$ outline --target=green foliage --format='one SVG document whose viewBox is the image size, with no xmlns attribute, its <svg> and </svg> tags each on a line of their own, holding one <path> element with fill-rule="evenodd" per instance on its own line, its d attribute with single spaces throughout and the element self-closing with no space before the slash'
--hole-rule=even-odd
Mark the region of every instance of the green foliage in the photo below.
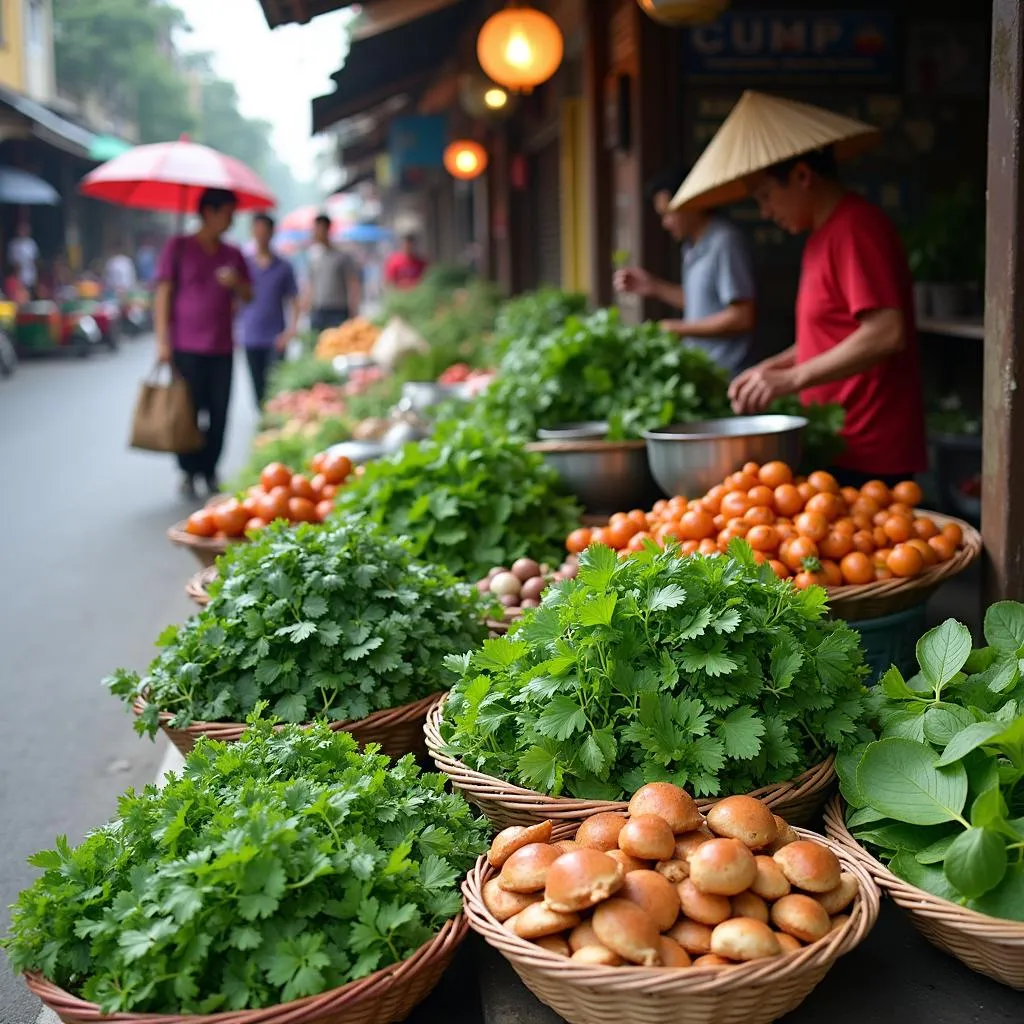
<svg viewBox="0 0 1024 1024">
<path fill-rule="evenodd" d="M 550 562 L 562 556 L 564 538 L 579 522 L 580 510 L 574 500 L 560 493 L 558 475 L 544 463 L 543 458 L 501 435 L 492 436 L 474 427 L 450 422 L 439 426 L 434 438 L 406 445 L 393 456 L 368 463 L 364 473 L 338 493 L 333 519 L 342 519 L 361 511 L 391 534 L 408 537 L 416 556 L 466 579 L 478 579 L 491 568 L 527 556 Z"/>
<path fill-rule="evenodd" d="M 787 396 L 775 400 L 765 412 L 775 414 L 801 416 L 809 420 L 803 435 L 803 452 L 801 468 L 804 473 L 832 466 L 836 457 L 844 450 L 844 443 L 840 435 L 845 419 L 845 413 L 841 405 L 834 403 L 823 405 L 815 403 L 804 405 L 797 396 Z"/>
<path fill-rule="evenodd" d="M 933 196 L 925 213 L 904 235 L 910 266 L 916 280 L 933 283 L 971 283 L 983 280 L 985 255 L 985 218 L 984 195 L 969 183 L 963 183 L 959 187 Z"/>
<path fill-rule="evenodd" d="M 15 970 L 38 970 L 55 983 L 99 1004 L 104 1013 L 204 1014 L 268 1007 L 325 991 L 407 958 L 461 908 L 458 881 L 486 845 L 485 830 L 459 795 L 445 793 L 443 776 L 420 774 L 411 755 L 394 764 L 373 750 L 360 754 L 348 733 L 331 733 L 326 725 L 274 732 L 270 721 L 253 719 L 242 741 L 229 745 L 201 739 L 180 776 L 120 798 L 118 818 L 90 834 L 75 848 L 61 835 L 54 849 L 38 853 L 29 861 L 44 873 L 18 897 L 5 947 Z"/>
<path fill-rule="evenodd" d="M 560 327 L 572 316 L 583 316 L 587 309 L 587 297 L 579 293 L 569 293 L 553 288 L 546 288 L 521 295 L 504 303 L 498 312 L 495 324 L 494 339 L 495 351 L 498 356 L 504 356 L 510 347 L 531 346 L 544 336 Z"/>
<path fill-rule="evenodd" d="M 584 318 L 572 316 L 559 328 L 540 337 L 526 333 L 519 340 L 507 340 L 496 379 L 475 403 L 471 414 L 475 422 L 532 440 L 538 428 L 548 428 L 571 422 L 607 420 L 611 439 L 639 438 L 643 431 L 674 422 L 729 415 L 726 375 L 701 351 L 686 348 L 651 322 L 636 327 L 622 324 L 617 310 L 600 310 Z"/>
<path fill-rule="evenodd" d="M 323 715 L 335 721 L 359 720 L 375 711 L 411 703 L 448 686 L 454 678 L 444 665 L 446 655 L 464 651 L 487 634 L 482 622 L 486 607 L 475 589 L 457 581 L 442 568 L 415 561 L 406 544 L 375 531 L 363 517 L 351 516 L 326 526 L 273 524 L 248 543 L 235 545 L 218 561 L 219 578 L 210 588 L 210 604 L 182 626 L 170 626 L 158 641 L 163 649 L 144 676 L 119 669 L 105 684 L 129 706 L 141 694 L 150 702 L 145 714 L 134 723 L 138 732 L 156 735 L 159 711 L 171 712 L 175 729 L 197 721 L 241 721 L 262 701 L 269 702 L 273 715 L 290 722 L 304 722 Z"/>
<path fill-rule="evenodd" d="M 894 666 L 882 679 L 878 739 L 849 752 L 838 763 L 842 792 L 849 805 L 848 826 L 859 840 L 874 849 L 897 875 L 929 892 L 996 917 L 1024 921 L 1024 658 L 1024 605 L 1004 601 L 989 607 L 983 627 L 987 646 L 973 651 L 968 628 L 951 619 L 925 634 L 916 645 L 920 672 L 907 681 Z"/>
<path fill-rule="evenodd" d="M 859 736 L 868 698 L 861 682 L 865 671 L 857 636 L 846 624 L 825 617 L 825 592 L 816 586 L 800 592 L 757 563 L 745 543 L 735 542 L 728 557 L 680 559 L 676 550 L 649 549 L 623 561 L 601 544 L 583 553 L 577 578 L 548 589 L 538 610 L 527 614 L 508 636 L 486 641 L 480 650 L 450 661 L 462 674 L 446 702 L 442 732 L 448 751 L 473 768 L 545 793 L 591 799 L 620 799 L 653 780 L 671 781 L 699 795 L 740 793 L 794 777 Z"/>
<path fill-rule="evenodd" d="M 311 353 L 297 359 L 287 360 L 280 360 L 274 363 L 268 377 L 267 393 L 270 398 L 281 392 L 307 390 L 317 383 L 340 384 L 340 378 L 330 361 L 318 359 Z"/>
</svg>

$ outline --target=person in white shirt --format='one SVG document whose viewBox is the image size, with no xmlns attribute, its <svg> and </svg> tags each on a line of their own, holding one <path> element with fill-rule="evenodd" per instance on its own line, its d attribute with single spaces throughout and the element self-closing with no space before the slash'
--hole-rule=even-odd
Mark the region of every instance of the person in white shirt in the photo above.
<svg viewBox="0 0 1024 1024">
<path fill-rule="evenodd" d="M 115 250 L 105 264 L 103 276 L 105 289 L 113 296 L 121 296 L 135 288 L 137 281 L 137 277 L 135 265 L 131 258 L 121 250 Z"/>
<path fill-rule="evenodd" d="M 39 250 L 35 241 L 31 236 L 31 226 L 27 221 L 23 221 L 18 225 L 17 236 L 9 242 L 7 255 L 8 261 L 17 268 L 17 275 L 24 286 L 30 291 L 35 288 L 38 280 L 38 272 Z"/>
</svg>

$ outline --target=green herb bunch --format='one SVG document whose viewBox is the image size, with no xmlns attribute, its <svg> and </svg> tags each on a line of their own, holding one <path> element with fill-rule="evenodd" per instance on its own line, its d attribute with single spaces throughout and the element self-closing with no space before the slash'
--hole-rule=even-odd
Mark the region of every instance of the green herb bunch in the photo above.
<svg viewBox="0 0 1024 1024">
<path fill-rule="evenodd" d="M 644 431 L 676 422 L 730 415 L 726 375 L 702 351 L 688 348 L 651 322 L 638 326 L 622 324 L 617 310 L 605 308 L 586 317 L 570 316 L 560 328 L 540 337 L 526 334 L 520 342 L 510 342 L 498 368 L 498 377 L 475 403 L 473 417 L 479 422 L 511 434 L 533 439 L 538 428 L 550 428 L 571 422 L 608 421 L 610 440 L 637 439 Z"/>
<path fill-rule="evenodd" d="M 458 581 L 444 569 L 417 562 L 404 542 L 385 536 L 358 515 L 326 526 L 272 524 L 249 543 L 235 545 L 218 561 L 219 578 L 211 587 L 211 603 L 186 623 L 169 627 L 158 641 L 163 649 L 144 676 L 120 669 L 105 683 L 130 706 L 141 694 L 148 708 L 134 723 L 139 732 L 157 733 L 159 712 L 171 712 L 175 729 L 197 721 L 243 721 L 261 700 L 269 702 L 273 714 L 286 722 L 304 722 L 323 715 L 335 721 L 358 720 L 377 710 L 401 706 L 446 688 L 455 678 L 445 666 L 445 656 L 472 648 L 485 634 L 486 605 L 474 588 Z"/>
<path fill-rule="evenodd" d="M 561 560 L 565 536 L 579 524 L 580 509 L 574 500 L 561 492 L 557 474 L 545 464 L 542 457 L 503 435 L 493 436 L 475 426 L 449 421 L 440 426 L 432 439 L 406 445 L 396 455 L 367 464 L 364 474 L 339 492 L 332 518 L 342 520 L 356 512 L 364 512 L 390 534 L 407 536 L 416 556 L 466 579 L 479 579 L 493 567 L 527 556 L 542 561 Z"/>
<path fill-rule="evenodd" d="M 589 799 L 620 799 L 651 781 L 671 781 L 701 796 L 744 792 L 794 777 L 859 736 L 868 698 L 861 681 L 865 671 L 857 634 L 845 624 L 825 617 L 825 590 L 815 587 L 800 592 L 755 562 L 745 542 L 734 542 L 727 557 L 679 557 L 678 550 L 649 549 L 622 561 L 607 547 L 595 544 L 582 553 L 578 577 L 548 589 L 538 610 L 527 613 L 507 637 L 486 641 L 479 651 L 449 660 L 462 675 L 445 704 L 442 735 L 450 752 L 473 768 L 545 793 Z"/>
<path fill-rule="evenodd" d="M 543 288 L 506 301 L 499 309 L 494 328 L 494 343 L 497 354 L 503 356 L 512 348 L 520 349 L 532 347 L 539 339 L 562 326 L 570 316 L 583 316 L 587 309 L 587 298 L 584 294 L 567 292 L 553 288 Z"/>
<path fill-rule="evenodd" d="M 895 874 L 930 893 L 996 917 L 1024 921 L 1024 629 L 1024 605 L 1002 601 L 989 607 L 984 624 L 985 647 L 975 650 L 967 627 L 951 619 L 925 634 L 916 645 L 920 671 L 907 681 L 894 666 L 881 680 L 880 739 L 845 753 L 838 761 L 842 792 L 849 805 L 848 826 L 857 838 L 877 852 Z"/>
<path fill-rule="evenodd" d="M 485 830 L 459 795 L 446 793 L 443 776 L 420 774 L 411 755 L 394 764 L 372 750 L 361 754 L 348 733 L 331 733 L 325 723 L 275 732 L 270 721 L 253 718 L 241 741 L 228 745 L 201 738 L 180 776 L 120 798 L 118 818 L 88 835 L 77 848 L 60 836 L 55 847 L 29 859 L 43 874 L 17 898 L 5 946 L 14 969 L 38 971 L 55 983 L 99 1005 L 104 1013 L 129 1012 L 200 1014 L 267 1007 L 327 991 L 408 957 L 461 909 L 458 881 L 486 845 Z"/>
</svg>

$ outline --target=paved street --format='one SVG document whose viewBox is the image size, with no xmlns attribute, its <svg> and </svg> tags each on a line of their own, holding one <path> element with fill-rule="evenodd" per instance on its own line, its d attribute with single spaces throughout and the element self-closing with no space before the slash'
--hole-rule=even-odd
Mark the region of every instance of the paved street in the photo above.
<svg viewBox="0 0 1024 1024">
<path fill-rule="evenodd" d="M 136 736 L 124 707 L 101 687 L 100 680 L 115 667 L 144 668 L 152 656 L 152 642 L 165 624 L 188 616 L 191 607 L 181 588 L 196 562 L 165 539 L 163 530 L 189 510 L 176 498 L 176 474 L 170 457 L 128 451 L 126 439 L 138 382 L 149 368 L 153 343 L 148 339 L 125 342 L 118 354 L 23 363 L 12 380 L 0 380 L 0 467 L 3 531 L 0 541 L 0 699 L 3 709 L 0 754 L 0 930 L 7 930 L 7 907 L 33 875 L 25 858 L 64 831 L 74 840 L 112 814 L 120 791 L 153 780 L 166 745 Z M 225 475 L 244 458 L 253 425 L 251 390 L 238 362 Z M 0 1023 L 33 1024 L 40 1006 L 4 965 L 0 969 Z"/>
</svg>

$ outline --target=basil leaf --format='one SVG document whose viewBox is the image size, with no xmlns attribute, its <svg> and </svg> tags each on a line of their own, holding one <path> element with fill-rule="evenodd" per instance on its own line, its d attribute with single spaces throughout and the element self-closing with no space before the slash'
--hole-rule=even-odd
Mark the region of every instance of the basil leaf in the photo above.
<svg viewBox="0 0 1024 1024">
<path fill-rule="evenodd" d="M 1007 868 L 1007 850 L 1002 837 L 987 828 L 970 828 L 957 837 L 947 851 L 944 863 L 944 872 L 948 881 L 962 894 L 970 898 L 976 898 L 994 888 L 1002 880 Z"/>
<path fill-rule="evenodd" d="M 967 776 L 963 765 L 958 763 L 947 768 L 936 768 L 934 752 L 925 744 L 900 738 L 886 738 L 870 745 L 865 752 L 857 771 L 858 788 L 872 806 L 891 818 L 916 825 L 932 825 L 956 819 L 963 809 L 967 794 Z"/>
<path fill-rule="evenodd" d="M 963 667 L 971 653 L 972 645 L 971 635 L 967 627 L 953 619 L 948 619 L 939 626 L 925 633 L 917 643 L 916 652 L 921 671 L 928 685 L 937 690 L 945 686 Z"/>
<path fill-rule="evenodd" d="M 1024 645 L 1024 606 L 1014 601 L 1003 601 L 992 604 L 986 611 L 983 628 L 985 638 L 989 645 L 1002 652 L 1018 652 Z"/>
</svg>

